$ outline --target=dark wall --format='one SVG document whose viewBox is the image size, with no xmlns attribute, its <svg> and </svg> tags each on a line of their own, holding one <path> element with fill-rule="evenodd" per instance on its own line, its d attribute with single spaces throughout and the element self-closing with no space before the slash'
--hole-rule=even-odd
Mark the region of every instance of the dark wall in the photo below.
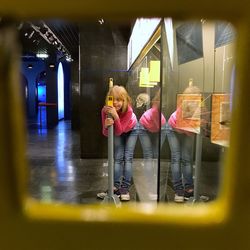
<svg viewBox="0 0 250 250">
<path fill-rule="evenodd" d="M 114 79 L 114 84 L 124 85 L 125 87 L 127 80 L 127 43 L 120 34 L 117 29 L 113 29 L 109 24 L 101 25 L 97 24 L 88 24 L 80 28 L 80 66 L 80 117 L 81 151 L 81 158 L 103 158 L 107 157 L 107 138 L 102 135 L 101 116 L 101 110 L 104 104 L 106 94 L 108 90 L 109 77 Z"/>
<path fill-rule="evenodd" d="M 75 130 L 79 131 L 80 127 L 80 91 L 79 72 L 79 59 L 75 60 L 71 63 L 71 126 L 72 130 Z"/>
<path fill-rule="evenodd" d="M 29 103 L 28 94 L 28 81 L 26 77 L 26 75 L 25 77 L 22 73 L 20 74 L 21 80 L 21 92 L 23 100 L 24 110 L 26 116 L 27 118 L 28 110 L 28 103 L 29 105 L 28 101 Z"/>
<path fill-rule="evenodd" d="M 40 60 L 35 60 L 37 61 L 23 61 L 22 64 L 22 73 L 27 80 L 28 82 L 28 87 L 27 94 L 28 92 L 27 101 L 27 119 L 31 119 L 36 118 L 37 112 L 37 102 L 36 97 L 37 99 L 36 92 L 36 81 L 38 76 L 41 72 L 45 70 L 46 66 L 44 61 Z M 32 65 L 32 69 L 28 68 L 28 65 Z"/>
</svg>

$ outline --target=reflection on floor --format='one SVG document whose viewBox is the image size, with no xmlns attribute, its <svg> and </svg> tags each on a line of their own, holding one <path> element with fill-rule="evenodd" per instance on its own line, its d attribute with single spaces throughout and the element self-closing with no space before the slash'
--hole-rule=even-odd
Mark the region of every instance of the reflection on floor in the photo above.
<svg viewBox="0 0 250 250">
<path fill-rule="evenodd" d="M 70 121 L 61 121 L 55 129 L 49 129 L 41 128 L 37 125 L 33 124 L 28 127 L 28 140 L 27 155 L 29 162 L 30 173 L 29 184 L 29 192 L 32 197 L 47 202 L 51 201 L 67 203 L 77 203 L 84 204 L 102 202 L 95 197 L 98 192 L 106 190 L 108 186 L 108 168 L 107 159 L 80 159 L 80 143 L 79 134 L 71 129 Z M 152 162 L 152 171 L 148 176 L 145 169 L 146 163 L 141 159 L 134 159 L 133 170 L 133 184 L 130 190 L 132 201 L 155 201 L 157 190 L 157 161 Z M 200 187 L 200 194 L 209 196 L 210 200 L 216 198 L 218 191 L 218 164 L 214 163 L 202 163 Z M 170 162 L 164 159 L 161 163 L 160 180 L 160 201 L 165 202 L 169 202 L 173 201 L 173 192 L 170 179 L 171 171 L 168 171 Z M 150 176 L 150 185 L 145 185 L 145 183 L 149 184 L 145 180 Z"/>
</svg>

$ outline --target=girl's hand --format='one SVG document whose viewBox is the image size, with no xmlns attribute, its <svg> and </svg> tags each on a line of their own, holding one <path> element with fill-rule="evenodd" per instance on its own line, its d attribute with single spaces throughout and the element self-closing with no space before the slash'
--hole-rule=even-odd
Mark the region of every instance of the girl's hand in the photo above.
<svg viewBox="0 0 250 250">
<path fill-rule="evenodd" d="M 105 121 L 105 125 L 104 123 L 105 127 L 106 128 L 107 128 L 112 125 L 114 124 L 114 120 L 111 118 L 106 118 Z"/>
<path fill-rule="evenodd" d="M 119 118 L 119 115 L 118 115 L 116 110 L 115 107 L 110 106 L 106 106 L 104 107 L 104 111 L 106 114 L 110 114 L 113 118 L 115 120 Z"/>
</svg>

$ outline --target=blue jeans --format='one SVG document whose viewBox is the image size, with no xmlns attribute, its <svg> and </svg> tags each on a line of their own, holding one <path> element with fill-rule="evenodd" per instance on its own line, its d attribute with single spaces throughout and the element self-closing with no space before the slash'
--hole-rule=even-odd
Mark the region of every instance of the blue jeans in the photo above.
<svg viewBox="0 0 250 250">
<path fill-rule="evenodd" d="M 139 125 L 139 140 L 140 140 L 143 152 L 143 156 L 145 160 L 146 159 L 158 158 L 159 150 L 159 132 L 153 133 L 149 131 L 140 124 Z M 165 140 L 167 131 L 166 130 L 166 125 L 163 125 L 161 129 L 161 148 Z"/>
<path fill-rule="evenodd" d="M 130 131 L 126 133 L 124 133 L 119 136 L 114 136 L 114 183 L 115 187 L 119 188 L 120 186 L 123 188 L 129 188 L 131 184 L 132 170 L 132 164 L 135 146 L 137 141 L 138 133 L 138 124 L 136 124 L 134 128 Z M 121 178 L 123 178 L 123 179 L 121 184 Z"/>
<path fill-rule="evenodd" d="M 194 136 L 194 135 L 189 136 L 185 134 L 178 133 L 167 123 L 167 136 L 171 152 L 171 164 L 172 176 L 173 186 L 175 191 L 180 190 L 188 189 L 189 188 L 193 188 L 193 178 L 192 159 Z M 183 176 L 183 181 L 182 179 Z"/>
<path fill-rule="evenodd" d="M 143 159 L 144 166 L 141 170 L 141 176 L 145 182 L 143 188 L 144 193 L 147 193 L 144 195 L 147 201 L 149 199 L 148 195 L 150 194 L 148 193 L 156 194 L 157 192 L 157 175 L 158 169 L 157 165 L 159 152 L 165 140 L 166 136 L 166 126 L 164 125 L 162 126 L 161 131 L 153 133 L 148 130 L 141 124 L 139 124 L 139 138 L 141 145 L 143 153 L 143 155 L 144 161 Z M 159 147 L 159 136 L 161 139 L 161 144 L 159 149 Z M 158 134 L 161 133 L 160 135 Z"/>
</svg>

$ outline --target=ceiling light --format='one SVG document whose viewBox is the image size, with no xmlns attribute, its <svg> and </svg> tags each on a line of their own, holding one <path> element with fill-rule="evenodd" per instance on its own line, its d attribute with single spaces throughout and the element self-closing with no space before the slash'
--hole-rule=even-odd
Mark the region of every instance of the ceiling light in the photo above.
<svg viewBox="0 0 250 250">
<path fill-rule="evenodd" d="M 28 37 L 30 39 L 31 39 L 35 32 L 36 31 L 32 31 Z"/>
<path fill-rule="evenodd" d="M 104 22 L 104 18 L 103 20 L 102 18 L 97 21 L 102 25 Z"/>
<path fill-rule="evenodd" d="M 38 53 L 37 55 L 36 53 L 36 57 L 44 59 L 49 57 L 49 55 L 45 53 Z"/>
<path fill-rule="evenodd" d="M 73 61 L 73 58 L 72 60 L 71 55 L 66 55 L 66 61 L 71 62 Z"/>
</svg>

